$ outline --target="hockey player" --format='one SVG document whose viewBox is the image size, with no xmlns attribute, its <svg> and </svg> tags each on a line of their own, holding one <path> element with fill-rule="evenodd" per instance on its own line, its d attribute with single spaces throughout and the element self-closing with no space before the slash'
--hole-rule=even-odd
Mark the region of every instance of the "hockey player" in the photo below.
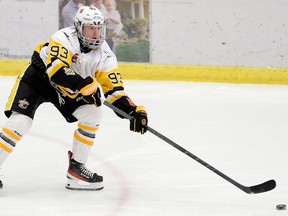
<svg viewBox="0 0 288 216">
<path fill-rule="evenodd" d="M 130 122 L 130 130 L 144 134 L 147 130 L 146 126 L 148 121 L 147 117 L 147 113 L 144 107 L 135 105 L 125 92 L 118 66 L 116 57 L 109 47 L 105 40 L 105 25 L 104 18 L 101 13 L 96 7 L 90 6 L 82 6 L 78 11 L 75 17 L 74 27 L 70 27 L 62 29 L 53 34 L 49 43 L 44 43 L 37 46 L 33 53 L 31 63 L 24 73 L 18 77 L 9 97 L 4 114 L 9 118 L 3 127 L 0 136 L 0 166 L 7 157 L 13 150 L 16 145 L 31 128 L 35 112 L 39 105 L 45 102 L 51 102 L 60 112 L 68 122 L 78 122 L 78 126 L 74 133 L 72 151 L 68 151 L 69 163 L 66 188 L 78 190 L 99 190 L 103 188 L 103 177 L 87 169 L 85 165 L 87 161 L 89 153 L 94 142 L 95 136 L 100 124 L 102 115 L 101 108 L 101 95 L 100 86 L 105 97 L 108 101 L 128 114 L 134 117 Z"/>
</svg>

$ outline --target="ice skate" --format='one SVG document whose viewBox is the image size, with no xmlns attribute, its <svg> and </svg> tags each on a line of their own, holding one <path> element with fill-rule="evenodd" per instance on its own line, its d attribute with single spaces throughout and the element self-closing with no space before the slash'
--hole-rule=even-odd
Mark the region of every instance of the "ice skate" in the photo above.
<svg viewBox="0 0 288 216">
<path fill-rule="evenodd" d="M 0 189 L 4 188 L 3 187 L 3 184 L 1 180 L 0 181 Z"/>
<path fill-rule="evenodd" d="M 73 159 L 72 158 L 72 152 L 70 151 L 68 152 L 69 162 L 69 167 L 67 172 L 67 176 L 68 180 L 67 181 L 66 188 L 72 190 L 100 190 L 104 188 L 102 184 L 103 182 L 103 177 L 98 175 L 97 174 L 92 172 L 85 167 L 85 165 L 78 162 Z"/>
</svg>

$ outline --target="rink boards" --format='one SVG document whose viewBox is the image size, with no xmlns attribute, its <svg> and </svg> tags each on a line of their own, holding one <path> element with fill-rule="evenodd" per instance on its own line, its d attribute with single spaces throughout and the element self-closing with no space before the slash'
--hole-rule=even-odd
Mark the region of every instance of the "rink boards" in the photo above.
<svg viewBox="0 0 288 216">
<path fill-rule="evenodd" d="M 124 79 L 131 80 L 166 80 L 204 82 L 236 83 L 244 83 L 267 84 L 288 84 L 288 69 L 284 68 L 261 68 L 231 67 L 209 66 L 191 66 L 169 65 L 163 65 L 128 63 L 119 63 L 119 69 Z M 28 65 L 30 61 L 24 60 L 0 60 L 0 75 L 5 76 L 14 76 L 20 74 Z"/>
</svg>

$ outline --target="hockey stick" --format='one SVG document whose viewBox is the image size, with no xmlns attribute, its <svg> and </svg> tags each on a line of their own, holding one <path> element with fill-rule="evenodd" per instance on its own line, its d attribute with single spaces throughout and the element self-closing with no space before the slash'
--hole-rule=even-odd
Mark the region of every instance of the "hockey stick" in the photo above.
<svg viewBox="0 0 288 216">
<path fill-rule="evenodd" d="M 255 194 L 265 192 L 272 190 L 276 187 L 276 183 L 274 179 L 264 182 L 264 183 L 252 186 L 245 186 L 232 179 L 212 166 L 201 159 L 176 143 L 147 125 L 147 131 L 151 132 L 153 134 L 169 144 L 188 156 L 195 160 L 204 166 L 220 176 L 235 186 L 248 194 Z M 120 109 L 118 108 L 106 101 L 104 101 L 103 104 L 110 108 L 114 111 L 121 115 L 130 120 L 134 118 Z"/>
</svg>

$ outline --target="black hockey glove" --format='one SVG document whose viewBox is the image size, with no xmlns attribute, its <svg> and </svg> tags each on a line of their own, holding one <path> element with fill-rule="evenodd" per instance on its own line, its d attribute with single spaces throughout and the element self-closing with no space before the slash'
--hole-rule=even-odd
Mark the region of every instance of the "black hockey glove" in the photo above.
<svg viewBox="0 0 288 216">
<path fill-rule="evenodd" d="M 81 82 L 80 88 L 78 87 L 80 90 L 80 92 L 83 96 L 83 100 L 89 104 L 93 104 L 97 106 L 101 106 L 101 94 L 100 90 L 98 86 L 98 83 L 95 78 L 90 77 L 86 77 L 82 83 Z"/>
<path fill-rule="evenodd" d="M 130 130 L 136 132 L 138 132 L 142 134 L 146 133 L 147 129 L 147 127 L 146 127 L 148 123 L 147 113 L 144 107 L 142 106 L 137 106 L 134 112 L 133 110 L 132 113 L 129 114 L 134 117 L 130 121 Z"/>
</svg>

